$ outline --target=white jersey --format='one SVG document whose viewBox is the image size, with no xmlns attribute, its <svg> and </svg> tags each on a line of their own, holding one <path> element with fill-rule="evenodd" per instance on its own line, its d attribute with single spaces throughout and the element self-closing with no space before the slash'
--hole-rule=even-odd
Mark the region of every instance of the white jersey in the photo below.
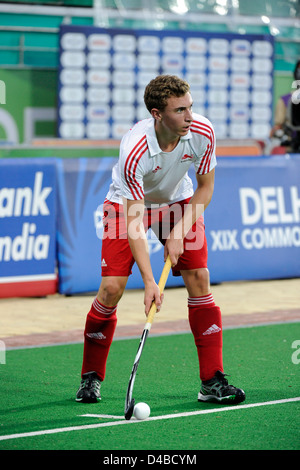
<svg viewBox="0 0 300 470">
<path fill-rule="evenodd" d="M 119 161 L 114 167 L 112 173 L 112 182 L 107 195 L 108 200 L 122 204 L 122 197 L 132 200 L 140 200 L 144 198 L 146 207 L 154 204 L 173 203 L 191 197 L 194 191 L 191 179 L 188 175 L 188 170 L 193 162 L 196 174 L 205 174 L 211 171 L 216 165 L 214 130 L 209 120 L 200 115 L 193 113 L 193 121 L 187 135 L 181 137 L 176 147 L 170 152 L 164 152 L 160 149 L 157 139 L 154 126 L 155 120 L 151 118 L 140 121 L 129 131 L 125 134 L 121 142 Z"/>
</svg>

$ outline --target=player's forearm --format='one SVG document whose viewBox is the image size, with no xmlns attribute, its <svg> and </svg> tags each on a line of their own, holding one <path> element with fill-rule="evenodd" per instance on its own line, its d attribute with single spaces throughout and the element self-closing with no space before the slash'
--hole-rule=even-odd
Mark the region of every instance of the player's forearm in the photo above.
<svg viewBox="0 0 300 470">
<path fill-rule="evenodd" d="M 128 233 L 128 240 L 131 250 L 133 256 L 137 264 L 141 274 L 144 284 L 148 282 L 153 282 L 154 278 L 151 265 L 150 260 L 148 245 L 145 233 L 143 227 L 137 228 L 137 226 L 133 234 L 129 228 Z"/>
<path fill-rule="evenodd" d="M 202 216 L 206 208 L 209 204 L 211 200 L 212 196 L 212 190 L 206 187 L 204 188 L 197 188 L 194 194 L 189 203 L 186 207 L 182 219 L 175 225 L 173 230 L 171 236 L 178 240 L 179 239 L 184 239 L 191 228 L 201 215 Z"/>
<path fill-rule="evenodd" d="M 148 245 L 143 222 L 144 206 L 144 201 L 131 201 L 124 199 L 123 201 L 124 207 L 124 211 L 126 215 L 127 231 L 128 240 L 132 254 L 137 264 L 144 282 L 144 283 L 153 282 L 153 275 L 150 261 Z"/>
<path fill-rule="evenodd" d="M 162 296 L 159 287 L 156 283 L 153 275 L 150 260 L 147 241 L 146 236 L 143 235 L 144 231 L 144 227 L 140 227 L 140 232 L 138 228 L 140 236 L 132 238 L 129 235 L 128 239 L 131 249 L 134 258 L 137 264 L 141 274 L 144 283 L 145 289 L 144 295 L 145 313 L 148 316 L 152 303 L 155 302 L 158 311 L 160 309 L 162 301 Z"/>
<path fill-rule="evenodd" d="M 197 187 L 192 198 L 191 199 L 185 210 L 182 218 L 174 228 L 171 235 L 178 240 L 180 238 L 184 239 L 191 228 L 198 218 L 202 215 L 209 204 L 211 200 L 213 194 L 214 188 L 214 181 L 215 169 L 206 174 L 202 175 L 196 175 L 197 183 Z"/>
</svg>

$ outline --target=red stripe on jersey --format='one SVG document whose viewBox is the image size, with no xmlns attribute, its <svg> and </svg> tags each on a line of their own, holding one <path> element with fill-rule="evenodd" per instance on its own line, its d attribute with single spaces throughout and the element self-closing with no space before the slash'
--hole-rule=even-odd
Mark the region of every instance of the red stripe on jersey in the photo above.
<svg viewBox="0 0 300 470">
<path fill-rule="evenodd" d="M 125 163 L 124 172 L 125 179 L 132 194 L 135 199 L 143 199 L 144 195 L 143 190 L 136 178 L 136 168 L 140 159 L 147 149 L 148 148 L 147 143 L 146 136 L 142 136 L 144 137 L 137 143 L 128 156 Z"/>
<path fill-rule="evenodd" d="M 202 158 L 199 168 L 197 172 L 198 174 L 201 172 L 201 174 L 206 174 L 208 171 L 211 158 L 212 151 L 213 147 L 209 144 L 208 144 L 204 155 Z M 200 171 L 202 170 L 202 172 Z"/>
<path fill-rule="evenodd" d="M 213 133 L 213 131 L 212 127 L 208 125 L 197 121 L 193 121 L 191 125 L 191 128 L 194 128 L 195 132 L 200 131 L 197 133 L 199 133 L 208 137 Z"/>
<path fill-rule="evenodd" d="M 209 139 L 210 143 L 207 145 L 206 150 L 202 158 L 198 169 L 197 174 L 204 174 L 209 171 L 210 163 L 214 148 L 215 140 L 214 133 L 212 127 L 206 124 L 194 120 L 191 126 L 191 131 L 198 134 L 202 135 Z"/>
</svg>

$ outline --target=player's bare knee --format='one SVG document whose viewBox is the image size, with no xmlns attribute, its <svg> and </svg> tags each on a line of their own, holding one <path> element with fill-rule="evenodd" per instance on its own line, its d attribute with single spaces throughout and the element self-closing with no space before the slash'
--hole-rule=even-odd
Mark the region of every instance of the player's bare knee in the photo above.
<svg viewBox="0 0 300 470">
<path fill-rule="evenodd" d="M 203 268 L 196 270 L 196 279 L 199 284 L 205 288 L 210 284 L 209 270 L 206 268 Z"/>
<path fill-rule="evenodd" d="M 118 280 L 113 278 L 109 279 L 106 279 L 103 283 L 102 281 L 97 297 L 100 302 L 107 306 L 113 306 L 117 304 L 121 298 L 123 294 L 124 290 L 124 287 L 122 283 L 118 282 Z"/>
<path fill-rule="evenodd" d="M 207 295 L 210 291 L 210 280 L 209 271 L 206 267 L 194 270 L 182 272 L 182 275 L 186 286 L 190 296 L 195 297 L 193 296 L 198 296 Z"/>
</svg>

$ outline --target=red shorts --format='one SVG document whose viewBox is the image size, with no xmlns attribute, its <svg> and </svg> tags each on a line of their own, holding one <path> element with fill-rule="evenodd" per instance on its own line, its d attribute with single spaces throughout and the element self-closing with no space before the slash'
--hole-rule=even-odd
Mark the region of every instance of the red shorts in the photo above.
<svg viewBox="0 0 300 470">
<path fill-rule="evenodd" d="M 127 229 L 123 210 L 123 206 L 106 200 L 103 209 L 103 227 L 102 250 L 102 257 L 101 262 L 102 276 L 129 276 L 135 261 L 132 255 L 127 236 Z M 172 269 L 173 275 L 178 276 L 181 270 L 189 270 L 207 267 L 207 245 L 203 217 L 201 216 L 196 222 L 190 230 L 184 240 L 184 252 L 180 257 L 176 266 Z M 174 226 L 181 218 L 184 211 L 184 207 L 188 204 L 189 199 L 160 207 L 145 208 L 144 223 L 146 233 L 151 228 L 153 232 L 150 232 L 151 240 L 156 236 L 159 241 L 164 245 L 169 234 Z"/>
</svg>

